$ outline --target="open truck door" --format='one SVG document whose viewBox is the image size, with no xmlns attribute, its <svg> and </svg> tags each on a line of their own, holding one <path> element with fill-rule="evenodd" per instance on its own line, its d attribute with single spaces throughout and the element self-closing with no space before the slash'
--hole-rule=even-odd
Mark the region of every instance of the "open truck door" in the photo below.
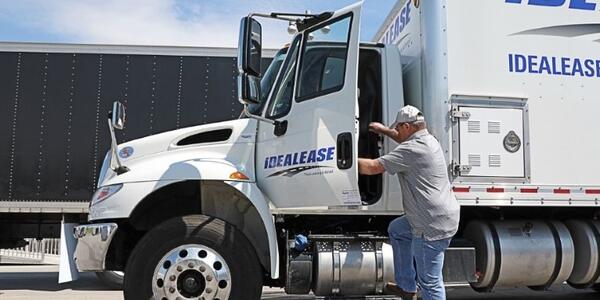
<svg viewBox="0 0 600 300">
<path fill-rule="evenodd" d="M 357 147 L 358 110 L 357 103 L 358 94 L 357 87 L 361 2 L 330 14 L 318 22 L 307 22 L 298 25 L 298 32 L 294 37 L 269 98 L 264 115 L 268 119 L 277 120 L 276 126 L 264 123 L 259 124 L 256 151 L 258 184 L 277 207 L 304 207 L 327 206 L 360 205 L 361 201 L 358 185 Z"/>
</svg>

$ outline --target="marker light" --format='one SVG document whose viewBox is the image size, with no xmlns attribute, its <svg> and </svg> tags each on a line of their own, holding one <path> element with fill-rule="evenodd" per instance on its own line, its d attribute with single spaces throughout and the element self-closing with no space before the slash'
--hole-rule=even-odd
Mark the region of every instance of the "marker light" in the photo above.
<svg viewBox="0 0 600 300">
<path fill-rule="evenodd" d="M 238 171 L 231 173 L 229 177 L 230 179 L 243 180 L 249 180 L 249 178 L 244 174 Z"/>
</svg>

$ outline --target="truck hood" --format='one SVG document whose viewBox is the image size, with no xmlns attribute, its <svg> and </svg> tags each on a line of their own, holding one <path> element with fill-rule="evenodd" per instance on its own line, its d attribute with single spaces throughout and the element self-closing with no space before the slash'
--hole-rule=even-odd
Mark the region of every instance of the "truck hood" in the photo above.
<svg viewBox="0 0 600 300">
<path fill-rule="evenodd" d="M 158 174 L 140 174 L 139 170 L 146 169 L 148 164 L 172 164 L 186 160 L 210 159 L 215 160 L 225 159 L 225 163 L 229 163 L 233 166 L 237 166 L 251 172 L 252 178 L 254 171 L 253 151 L 256 134 L 257 121 L 249 118 L 208 124 L 169 131 L 134 140 L 118 145 L 117 150 L 122 165 L 126 166 L 130 171 L 117 176 L 109 167 L 110 163 L 110 155 L 106 157 L 100 173 L 99 186 L 121 182 L 147 181 L 160 179 L 169 180 L 181 178 L 166 178 L 162 176 L 155 178 Z M 252 157 L 248 157 L 248 151 L 252 151 Z M 244 154 L 232 155 L 239 151 Z M 250 145 L 252 149 L 247 149 Z"/>
</svg>

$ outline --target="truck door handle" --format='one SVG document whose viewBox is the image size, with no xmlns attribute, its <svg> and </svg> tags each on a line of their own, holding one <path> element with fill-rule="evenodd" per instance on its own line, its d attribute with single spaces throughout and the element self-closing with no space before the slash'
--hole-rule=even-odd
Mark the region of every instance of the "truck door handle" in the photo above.
<svg viewBox="0 0 600 300">
<path fill-rule="evenodd" d="M 349 132 L 340 133 L 337 137 L 337 165 L 340 170 L 348 169 L 352 167 L 353 161 L 353 155 L 352 150 L 353 152 L 352 141 L 352 134 Z"/>
</svg>

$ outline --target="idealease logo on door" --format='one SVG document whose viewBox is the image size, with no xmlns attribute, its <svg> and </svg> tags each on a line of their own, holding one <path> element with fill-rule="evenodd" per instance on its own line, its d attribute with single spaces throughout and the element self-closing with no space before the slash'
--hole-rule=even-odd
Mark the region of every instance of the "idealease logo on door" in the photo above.
<svg viewBox="0 0 600 300">
<path fill-rule="evenodd" d="M 598 0 L 505 0 L 506 3 L 513 3 L 517 4 L 526 3 L 533 6 L 558 7 L 567 6 L 567 3 L 569 9 L 587 10 L 592 11 L 596 10 L 598 2 Z"/>
<path fill-rule="evenodd" d="M 267 169 L 279 167 L 293 166 L 303 164 L 319 162 L 330 160 L 332 160 L 334 155 L 335 147 L 329 147 L 327 148 L 323 148 L 315 149 L 307 151 L 303 151 L 266 157 L 264 161 L 264 168 Z"/>
<path fill-rule="evenodd" d="M 307 165 L 320 162 L 329 161 L 334 159 L 335 147 L 325 147 L 321 148 L 292 153 L 277 155 L 266 157 L 264 161 L 264 169 L 272 169 L 274 168 L 296 166 L 294 167 L 278 171 L 268 176 L 268 177 L 279 176 L 281 175 L 290 177 L 307 170 L 321 168 L 331 168 L 318 165 Z"/>
</svg>

